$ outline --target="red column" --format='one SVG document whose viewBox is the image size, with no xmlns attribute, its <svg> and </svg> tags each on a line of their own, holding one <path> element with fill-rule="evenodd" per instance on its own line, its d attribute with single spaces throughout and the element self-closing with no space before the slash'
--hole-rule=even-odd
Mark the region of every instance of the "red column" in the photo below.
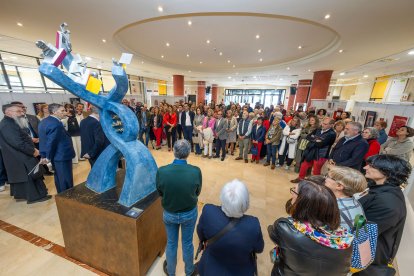
<svg viewBox="0 0 414 276">
<path fill-rule="evenodd" d="M 308 79 L 306 80 L 299 80 L 297 89 L 296 93 L 295 106 L 296 107 L 298 103 L 301 104 L 307 103 L 307 101 L 310 89 L 310 86 L 312 82 L 312 80 Z"/>
<path fill-rule="evenodd" d="M 309 98 L 308 102 L 308 106 L 310 106 L 311 100 L 314 99 L 326 99 L 332 74 L 334 72 L 331 70 L 327 70 L 323 71 L 320 71 L 314 72 L 311 89 Z"/>
<path fill-rule="evenodd" d="M 218 96 L 218 88 L 217 84 L 212 84 L 212 98 L 211 98 L 214 103 L 217 104 Z"/>
<path fill-rule="evenodd" d="M 294 89 L 291 89 L 289 91 L 289 96 L 287 105 L 285 105 L 285 109 L 289 110 L 294 104 L 296 95 L 296 93 L 292 94 L 292 90 L 294 91 Z M 293 85 L 291 86 L 295 88 L 296 88 L 296 84 L 295 84 Z"/>
<path fill-rule="evenodd" d="M 173 86 L 174 96 L 184 96 L 184 76 L 182 75 L 173 75 Z"/>
<path fill-rule="evenodd" d="M 198 81 L 197 96 L 197 102 L 199 103 L 203 103 L 204 105 L 205 99 L 205 93 L 206 85 L 205 81 Z"/>
</svg>

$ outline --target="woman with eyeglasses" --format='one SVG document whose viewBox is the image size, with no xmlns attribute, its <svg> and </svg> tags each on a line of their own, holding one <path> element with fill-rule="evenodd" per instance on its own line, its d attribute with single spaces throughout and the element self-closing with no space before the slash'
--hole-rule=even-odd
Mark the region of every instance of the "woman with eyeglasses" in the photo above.
<svg viewBox="0 0 414 276">
<path fill-rule="evenodd" d="M 362 206 L 354 196 L 356 194 L 363 192 L 367 187 L 367 182 L 364 176 L 361 172 L 351 168 L 338 166 L 333 166 L 328 173 L 325 180 L 325 184 L 334 194 L 337 200 L 340 213 L 341 222 L 341 226 L 350 230 L 352 229 L 353 225 L 349 225 L 347 221 L 354 222 L 354 218 L 359 214 L 364 215 Z"/>
<path fill-rule="evenodd" d="M 351 260 L 353 235 L 344 228 L 340 226 L 339 211 L 337 202 L 333 193 L 330 189 L 324 186 L 324 178 L 319 179 L 303 180 L 290 189 L 292 197 L 286 204 L 286 211 L 290 216 L 287 218 L 280 218 L 275 221 L 273 225 L 268 226 L 268 232 L 271 239 L 278 248 L 279 258 L 275 261 L 271 276 L 281 275 L 311 276 L 330 275 L 347 275 L 349 271 Z"/>
<path fill-rule="evenodd" d="M 395 271 L 392 267 L 393 260 L 397 252 L 402 235 L 406 216 L 406 206 L 404 196 L 400 186 L 406 183 L 412 169 L 411 165 L 403 159 L 392 155 L 385 154 L 372 156 L 367 159 L 367 164 L 364 168 L 366 172 L 365 175 L 368 180 L 369 190 L 368 194 L 359 199 L 363 207 L 367 219 L 378 224 L 378 239 L 375 260 L 368 268 L 353 275 L 394 275 Z"/>
</svg>

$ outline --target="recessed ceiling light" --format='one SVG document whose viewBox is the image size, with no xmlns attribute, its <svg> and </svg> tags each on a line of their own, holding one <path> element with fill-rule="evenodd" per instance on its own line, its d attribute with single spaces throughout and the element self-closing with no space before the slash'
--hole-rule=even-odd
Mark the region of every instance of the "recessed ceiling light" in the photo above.
<svg viewBox="0 0 414 276">
<path fill-rule="evenodd" d="M 210 40 L 206 40 L 206 43 L 209 44 L 210 44 Z"/>
<path fill-rule="evenodd" d="M 198 63 L 202 64 L 204 62 L 201 61 Z"/>
<path fill-rule="evenodd" d="M 99 65 L 97 65 L 98 70 L 99 69 L 101 69 L 103 68 Z"/>
<path fill-rule="evenodd" d="M 329 19 L 330 18 L 330 14 L 326 14 L 324 18 L 327 19 Z"/>
<path fill-rule="evenodd" d="M 290 70 L 290 67 L 285 68 L 288 70 Z"/>
<path fill-rule="evenodd" d="M 281 81 L 284 79 L 282 78 L 278 79 Z"/>
<path fill-rule="evenodd" d="M 17 24 L 19 27 L 23 27 L 23 24 L 19 22 L 17 22 Z"/>
<path fill-rule="evenodd" d="M 298 49 L 302 49 L 302 46 L 300 45 L 299 44 Z"/>
<path fill-rule="evenodd" d="M 366 78 L 370 77 L 367 75 L 362 76 L 365 78 Z"/>
<path fill-rule="evenodd" d="M 409 50 L 408 55 L 414 55 L 414 50 L 410 51 Z"/>
<path fill-rule="evenodd" d="M 233 66 L 231 67 L 235 68 L 237 66 L 233 64 Z"/>
<path fill-rule="evenodd" d="M 227 63 L 230 63 L 232 61 L 228 60 L 227 59 Z"/>
<path fill-rule="evenodd" d="M 257 39 L 261 38 L 260 37 L 260 35 L 258 34 L 254 37 Z"/>
<path fill-rule="evenodd" d="M 255 76 L 252 78 L 256 79 L 258 77 Z"/>
<path fill-rule="evenodd" d="M 86 56 L 85 59 L 89 61 L 93 60 L 92 59 L 91 57 Z"/>
<path fill-rule="evenodd" d="M 214 82 L 215 82 L 215 80 L 211 80 Z"/>
<path fill-rule="evenodd" d="M 167 42 L 166 45 L 168 47 L 171 45 Z"/>
<path fill-rule="evenodd" d="M 221 56 L 224 54 L 221 52 L 218 54 Z"/>
<path fill-rule="evenodd" d="M 231 79 L 233 77 L 229 76 L 228 75 L 228 79 Z"/>
<path fill-rule="evenodd" d="M 345 75 L 345 72 L 342 72 L 338 75 L 342 76 Z"/>
<path fill-rule="evenodd" d="M 190 70 L 187 72 L 191 73 L 193 71 Z"/>
<path fill-rule="evenodd" d="M 15 56 L 11 56 L 12 59 L 16 60 L 19 59 Z"/>
<path fill-rule="evenodd" d="M 105 43 L 106 43 L 106 39 L 102 39 L 102 42 Z"/>
<path fill-rule="evenodd" d="M 259 48 L 257 52 L 260 53 L 263 51 L 260 49 Z"/>
<path fill-rule="evenodd" d="M 341 49 L 337 52 L 342 53 L 343 53 L 343 51 L 345 50 Z"/>
<path fill-rule="evenodd" d="M 188 58 L 191 56 L 187 53 L 186 56 Z"/>
<path fill-rule="evenodd" d="M 309 72 L 311 72 L 311 69 L 306 70 Z"/>
<path fill-rule="evenodd" d="M 144 61 L 141 61 L 141 64 L 144 64 Z"/>
<path fill-rule="evenodd" d="M 164 55 L 161 55 L 161 58 L 164 58 Z"/>
<path fill-rule="evenodd" d="M 192 25 L 192 21 L 190 20 L 186 23 L 190 26 Z"/>
<path fill-rule="evenodd" d="M 264 60 L 261 58 L 258 60 L 261 62 Z"/>
<path fill-rule="evenodd" d="M 158 10 L 159 12 L 163 12 L 163 7 L 162 6 L 158 6 Z"/>
</svg>

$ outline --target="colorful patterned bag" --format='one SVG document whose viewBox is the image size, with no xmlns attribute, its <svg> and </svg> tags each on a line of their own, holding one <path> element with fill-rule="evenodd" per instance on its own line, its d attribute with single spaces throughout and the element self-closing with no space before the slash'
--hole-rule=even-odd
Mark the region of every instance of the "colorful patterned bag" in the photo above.
<svg viewBox="0 0 414 276">
<path fill-rule="evenodd" d="M 350 272 L 355 273 L 361 271 L 365 269 L 373 262 L 375 258 L 378 235 L 378 227 L 376 223 L 371 222 L 367 221 L 363 215 L 359 215 L 355 216 L 354 224 L 345 214 L 344 215 L 341 211 L 341 215 L 352 230 L 351 231 L 354 236 L 353 244 L 352 258 Z"/>
</svg>

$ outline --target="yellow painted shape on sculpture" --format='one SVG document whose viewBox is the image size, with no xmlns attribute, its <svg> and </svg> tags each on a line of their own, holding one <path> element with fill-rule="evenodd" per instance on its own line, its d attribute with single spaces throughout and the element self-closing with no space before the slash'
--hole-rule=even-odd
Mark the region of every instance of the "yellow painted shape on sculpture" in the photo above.
<svg viewBox="0 0 414 276">
<path fill-rule="evenodd" d="M 85 89 L 94 94 L 98 94 L 101 88 L 102 82 L 98 79 L 91 76 L 90 76 L 87 83 L 86 87 L 87 88 Z"/>
<path fill-rule="evenodd" d="M 126 64 L 122 64 L 123 69 L 126 70 Z"/>
</svg>

